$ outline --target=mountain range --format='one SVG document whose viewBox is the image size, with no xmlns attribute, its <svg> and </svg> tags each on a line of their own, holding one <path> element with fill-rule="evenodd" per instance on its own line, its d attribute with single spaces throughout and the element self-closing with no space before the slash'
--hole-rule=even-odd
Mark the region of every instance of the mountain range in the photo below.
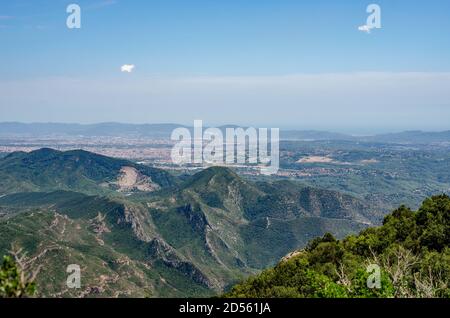
<svg viewBox="0 0 450 318">
<path fill-rule="evenodd" d="M 210 167 L 190 176 L 175 176 L 165 171 L 126 160 L 111 158 L 80 150 L 63 152 L 50 149 L 40 149 L 29 153 L 15 152 L 0 159 L 0 254 L 6 254 L 13 244 L 24 248 L 32 263 L 41 268 L 37 278 L 39 295 L 58 297 L 133 296 L 166 297 L 209 296 L 222 292 L 234 283 L 275 263 L 290 251 L 303 247 L 309 240 L 328 232 L 340 237 L 359 231 L 380 219 L 380 213 L 357 198 L 337 192 L 310 187 L 290 181 L 256 182 L 244 179 L 227 167 Z M 82 289 L 69 289 L 66 285 L 66 266 L 79 263 L 82 274 Z"/>
<path fill-rule="evenodd" d="M 172 123 L 162 124 L 134 124 L 114 123 L 82 124 L 50 123 L 30 123 L 8 122 L 0 122 L 0 136 L 4 137 L 13 136 L 23 136 L 46 137 L 54 135 L 63 136 L 81 136 L 90 137 L 119 136 L 157 138 L 169 138 L 174 129 L 182 127 L 192 129 L 192 127 Z M 416 130 L 393 133 L 379 134 L 367 136 L 356 136 L 347 134 L 323 131 L 306 130 L 281 129 L 280 136 L 282 140 L 321 140 L 379 142 L 394 143 L 417 143 L 440 142 L 450 142 L 450 130 L 438 132 L 428 132 Z M 218 127 L 223 130 L 228 127 L 235 128 L 235 124 Z"/>
</svg>

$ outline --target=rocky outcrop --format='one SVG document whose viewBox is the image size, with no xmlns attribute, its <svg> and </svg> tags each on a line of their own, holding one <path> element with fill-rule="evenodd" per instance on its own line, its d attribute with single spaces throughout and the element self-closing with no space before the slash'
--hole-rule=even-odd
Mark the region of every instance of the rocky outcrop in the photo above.
<svg viewBox="0 0 450 318">
<path fill-rule="evenodd" d="M 114 184 L 118 186 L 118 191 L 123 192 L 130 192 L 134 191 L 151 192 L 157 190 L 161 188 L 158 184 L 152 181 L 151 177 L 145 175 L 141 173 L 134 167 L 125 166 L 121 168 L 120 173 L 117 180 Z"/>
<path fill-rule="evenodd" d="M 205 286 L 209 288 L 216 288 L 217 286 L 193 264 L 177 253 L 175 249 L 161 239 L 155 237 L 149 244 L 148 252 L 151 260 L 159 260 L 163 262 L 166 266 L 176 269 L 184 275 L 190 278 L 197 283 Z"/>
<path fill-rule="evenodd" d="M 205 234 L 207 230 L 210 226 L 207 219 L 205 215 L 200 208 L 201 207 L 194 207 L 190 204 L 187 204 L 183 206 L 178 208 L 178 211 L 184 215 L 188 220 L 189 223 L 196 232 Z"/>
<path fill-rule="evenodd" d="M 148 219 L 146 214 L 146 210 L 138 206 L 128 205 L 122 205 L 119 210 L 119 217 L 117 220 L 117 225 L 129 225 L 136 236 L 140 240 L 145 242 L 149 242 L 153 238 L 149 229 Z"/>
<path fill-rule="evenodd" d="M 95 234 L 96 239 L 98 243 L 102 246 L 105 244 L 102 238 L 102 234 L 105 233 L 110 233 L 111 231 L 108 227 L 105 221 L 106 215 L 104 215 L 100 212 L 98 212 L 98 215 L 90 221 L 91 226 L 92 230 Z"/>
</svg>

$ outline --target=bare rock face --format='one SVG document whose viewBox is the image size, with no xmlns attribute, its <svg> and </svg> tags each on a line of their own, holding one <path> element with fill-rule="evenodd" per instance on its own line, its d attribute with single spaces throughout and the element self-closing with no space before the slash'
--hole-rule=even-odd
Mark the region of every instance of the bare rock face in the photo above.
<svg viewBox="0 0 450 318">
<path fill-rule="evenodd" d="M 178 211 L 184 215 L 195 231 L 205 234 L 210 225 L 205 215 L 201 210 L 199 207 L 194 207 L 190 204 L 187 204 L 183 206 L 178 208 Z"/>
<path fill-rule="evenodd" d="M 132 205 L 123 205 L 120 209 L 119 213 L 119 217 L 117 220 L 117 224 L 125 224 L 131 227 L 135 236 L 140 240 L 145 242 L 149 242 L 153 238 L 151 233 L 148 229 L 152 226 L 148 223 L 148 219 L 146 217 L 146 210 L 141 207 Z"/>
<path fill-rule="evenodd" d="M 152 181 L 151 177 L 141 174 L 136 168 L 128 166 L 121 167 L 120 173 L 117 180 L 114 184 L 118 187 L 118 191 L 123 192 L 130 192 L 134 191 L 151 192 L 160 189 L 160 186 L 156 183 Z"/>
<path fill-rule="evenodd" d="M 149 244 L 149 250 L 148 248 L 149 255 L 152 260 L 160 260 L 166 265 L 172 268 L 176 269 L 192 279 L 196 282 L 207 287 L 212 288 L 217 288 L 218 286 L 208 279 L 209 278 L 200 271 L 195 265 L 188 261 L 184 259 L 184 257 L 178 254 L 174 248 L 161 239 L 155 237 Z"/>
<path fill-rule="evenodd" d="M 187 219 L 189 223 L 196 232 L 202 234 L 206 250 L 221 266 L 227 267 L 222 262 L 219 257 L 216 253 L 214 248 L 208 236 L 213 232 L 213 230 L 206 216 L 199 206 L 194 206 L 194 208 L 191 204 L 187 204 L 178 208 L 178 212 L 182 213 Z M 230 249 L 219 237 L 218 240 L 222 245 L 223 248 Z"/>
<path fill-rule="evenodd" d="M 98 243 L 103 247 L 105 243 L 102 239 L 102 234 L 105 233 L 110 233 L 111 231 L 108 227 L 105 221 L 106 215 L 105 215 L 98 211 L 98 215 L 90 221 L 91 227 L 93 231 L 96 235 L 96 239 Z"/>
<path fill-rule="evenodd" d="M 105 215 L 100 212 L 98 212 L 98 215 L 94 218 L 91 221 L 92 230 L 97 234 L 100 235 L 104 233 L 109 233 L 111 232 L 107 225 L 105 221 L 106 215 Z"/>
</svg>

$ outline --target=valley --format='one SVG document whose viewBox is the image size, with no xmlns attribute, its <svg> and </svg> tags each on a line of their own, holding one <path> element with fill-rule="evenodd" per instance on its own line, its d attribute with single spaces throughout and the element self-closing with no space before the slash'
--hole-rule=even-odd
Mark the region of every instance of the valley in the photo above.
<svg viewBox="0 0 450 318">
<path fill-rule="evenodd" d="M 213 296 L 227 291 L 235 284 L 276 264 L 287 255 L 306 246 L 310 241 L 330 232 L 338 239 L 380 224 L 387 213 L 403 203 L 416 209 L 426 197 L 450 192 L 450 166 L 449 145 L 442 136 L 413 134 L 417 141 L 407 139 L 409 135 L 401 134 L 390 142 L 385 141 L 383 136 L 359 138 L 320 132 L 283 132 L 280 144 L 280 170 L 275 176 L 262 176 L 253 165 L 237 164 L 227 166 L 175 165 L 170 161 L 170 150 L 174 143 L 167 136 L 165 128 L 158 127 L 162 133 L 147 131 L 133 125 L 124 127 L 111 124 L 106 126 L 90 127 L 93 134 L 82 132 L 76 126 L 73 134 L 46 131 L 43 125 L 39 127 L 41 134 L 26 134 L 2 135 L 0 126 L 0 224 L 0 254 L 8 254 L 13 245 L 25 250 L 33 267 L 40 269 L 37 277 L 38 295 L 45 297 L 198 297 Z M 66 266 L 77 263 L 81 268 L 82 282 L 80 290 L 66 287 Z M 105 135 L 109 128 L 115 133 Z"/>
<path fill-rule="evenodd" d="M 330 231 L 340 236 L 361 230 L 376 219 L 376 212 L 354 197 L 336 192 L 308 187 L 289 181 L 255 182 L 244 179 L 227 167 L 214 167 L 183 177 L 176 177 L 156 168 L 151 168 L 121 159 L 115 159 L 79 150 L 63 152 L 50 149 L 41 149 L 27 153 L 12 153 L 0 160 L 0 173 L 2 177 L 0 205 L 2 212 L 0 223 L 1 242 L 0 253 L 7 254 L 13 244 L 25 249 L 33 264 L 42 268 L 37 278 L 40 296 L 83 297 L 110 296 L 168 297 L 213 295 L 224 290 L 230 285 L 273 264 L 290 251 L 304 245 L 310 239 Z M 120 187 L 113 186 L 123 175 L 123 167 L 132 167 L 159 187 L 131 188 L 125 194 Z M 82 270 L 83 284 L 81 290 L 70 290 L 65 287 L 65 267 L 70 264 L 79 264 Z"/>
</svg>

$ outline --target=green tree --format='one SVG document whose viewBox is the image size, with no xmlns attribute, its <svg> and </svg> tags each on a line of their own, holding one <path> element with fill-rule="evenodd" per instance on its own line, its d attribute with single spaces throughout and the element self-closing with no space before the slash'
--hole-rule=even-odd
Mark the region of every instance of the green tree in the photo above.
<svg viewBox="0 0 450 318">
<path fill-rule="evenodd" d="M 399 298 L 422 297 L 450 297 L 450 290 L 448 286 L 450 279 L 450 199 L 446 194 L 426 199 L 420 208 L 416 213 L 403 205 L 384 218 L 382 226 L 369 228 L 356 235 L 349 236 L 343 240 L 336 240 L 332 235 L 327 233 L 323 237 L 312 240 L 303 250 L 291 257 L 285 258 L 276 266 L 234 287 L 225 297 L 285 297 L 368 298 L 379 297 L 386 298 L 395 297 Z M 369 288 L 367 282 L 371 274 L 367 270 L 367 264 L 379 265 L 379 288 Z"/>
<path fill-rule="evenodd" d="M 36 285 L 34 281 L 38 271 L 34 272 L 26 272 L 29 268 L 27 264 L 25 255 L 20 250 L 16 252 L 12 252 L 13 255 L 4 256 L 0 268 L 0 298 L 22 298 L 34 296 L 36 292 Z"/>
</svg>

